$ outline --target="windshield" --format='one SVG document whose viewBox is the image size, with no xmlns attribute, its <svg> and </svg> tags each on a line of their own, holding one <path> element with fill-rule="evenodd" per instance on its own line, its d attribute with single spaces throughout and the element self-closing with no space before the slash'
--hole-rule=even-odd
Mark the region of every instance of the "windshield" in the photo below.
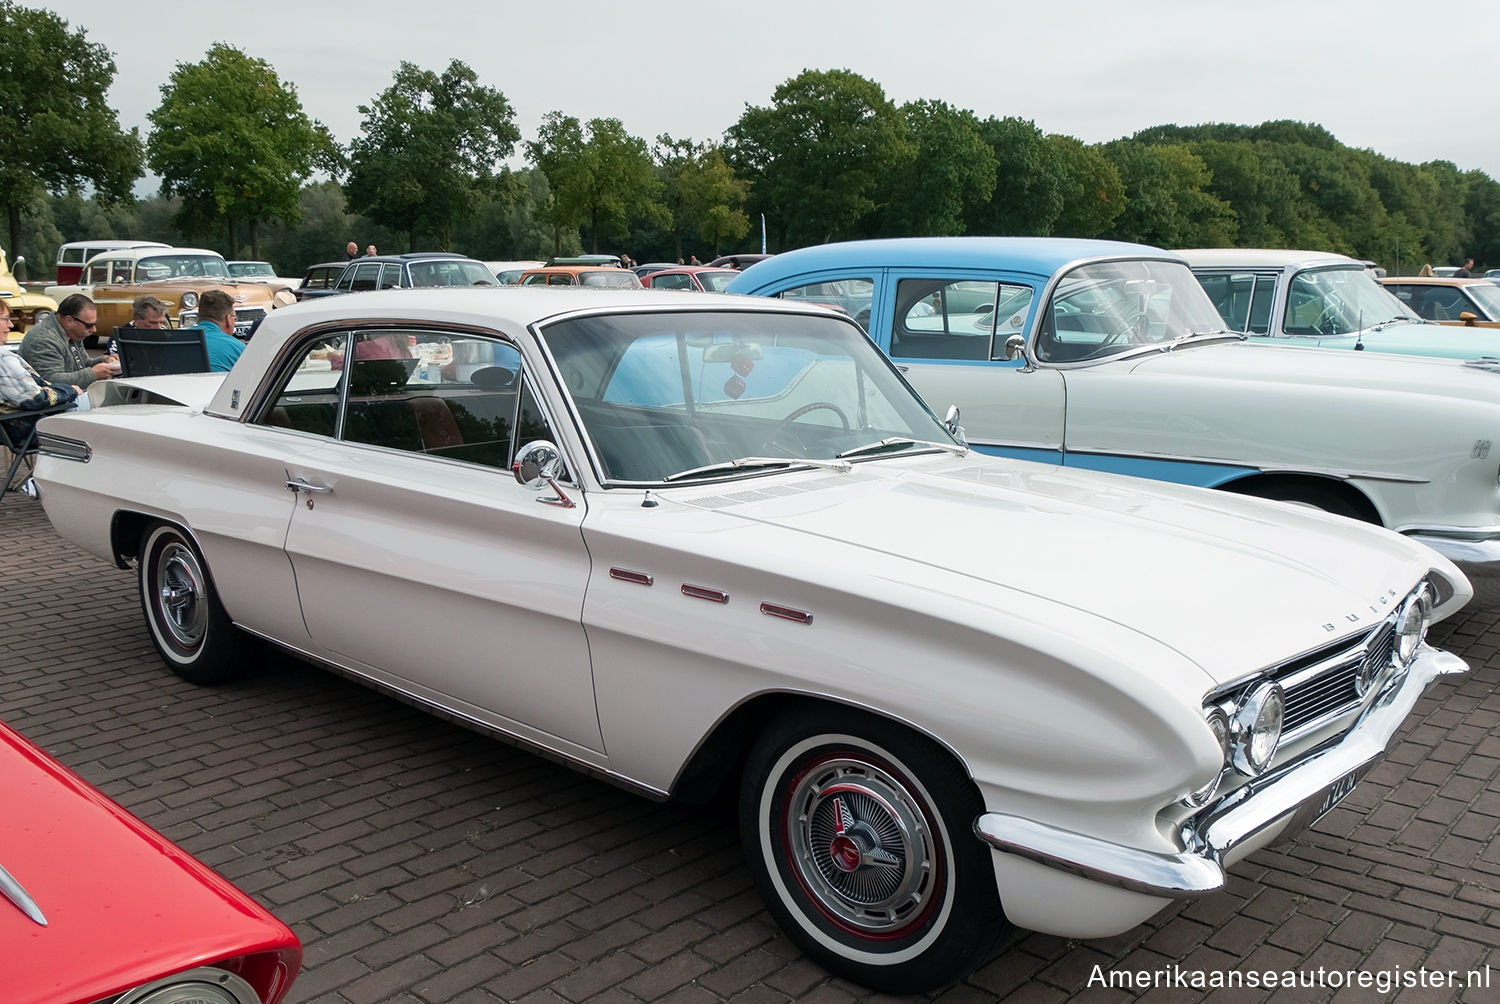
<svg viewBox="0 0 1500 1004">
<path fill-rule="evenodd" d="M 716 271 L 703 271 L 696 274 L 697 279 L 705 291 L 716 292 L 723 292 L 725 288 L 739 273 L 733 270 L 725 270 Z"/>
<path fill-rule="evenodd" d="M 220 279 L 229 279 L 230 275 L 223 259 L 217 255 L 177 253 L 140 258 L 136 266 L 136 281 L 140 282 L 187 277 L 210 277 Z"/>
<path fill-rule="evenodd" d="M 834 461 L 840 454 L 893 437 L 955 446 L 955 440 L 899 377 L 874 344 L 846 319 L 769 313 L 675 311 L 572 318 L 548 325 L 541 331 L 566 382 L 606 481 L 652 482 L 726 476 L 735 470 L 683 476 L 687 472 L 745 458 Z"/>
<path fill-rule="evenodd" d="M 496 278 L 483 263 L 476 260 L 456 259 L 440 259 L 427 261 L 414 261 L 409 264 L 408 269 L 412 287 L 489 286 L 499 285 Z"/>
<path fill-rule="evenodd" d="M 579 284 L 590 287 L 615 288 L 637 288 L 641 286 L 639 279 L 632 271 L 619 268 L 612 268 L 595 271 L 583 271 L 578 274 Z"/>
<path fill-rule="evenodd" d="M 1488 318 L 1492 320 L 1500 319 L 1500 287 L 1478 283 L 1465 284 L 1464 289 L 1483 309 Z"/>
<path fill-rule="evenodd" d="M 1190 335 L 1224 332 L 1224 322 L 1187 265 L 1175 262 L 1136 260 L 1089 263 L 1071 271 L 1057 283 L 1035 339 L 1038 359 L 1051 362 L 1075 362 L 1101 359 L 1140 347 L 1167 343 Z"/>
<path fill-rule="evenodd" d="M 1300 272 L 1294 276 L 1289 286 L 1283 329 L 1288 335 L 1307 336 L 1329 336 L 1351 334 L 1377 324 L 1395 319 L 1416 321 L 1421 319 L 1374 279 L 1363 266 Z"/>
</svg>

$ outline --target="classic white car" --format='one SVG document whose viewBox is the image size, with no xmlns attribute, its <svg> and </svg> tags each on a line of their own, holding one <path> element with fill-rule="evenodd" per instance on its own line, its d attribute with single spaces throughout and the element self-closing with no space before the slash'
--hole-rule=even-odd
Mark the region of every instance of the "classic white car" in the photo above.
<svg viewBox="0 0 1500 1004">
<path fill-rule="evenodd" d="M 1306 505 L 1388 527 L 1419 540 L 1459 563 L 1486 607 L 1500 604 L 1500 374 L 1449 360 L 1247 342 L 1243 333 L 1230 331 L 1180 255 L 1151 247 L 1107 241 L 1044 238 L 921 238 L 827 244 L 782 253 L 753 266 L 730 284 L 727 292 L 812 300 L 836 282 L 861 291 L 862 302 L 843 303 L 934 408 L 961 407 L 970 441 L 981 452 L 1201 486 Z M 1351 262 L 1361 282 L 1394 313 L 1403 310 Z M 1443 329 L 1419 326 L 1437 338 Z"/>
<path fill-rule="evenodd" d="M 1213 894 L 1236 859 L 1301 828 L 1339 802 L 1377 760 L 1427 685 L 1465 664 L 1424 642 L 1426 628 L 1470 599 L 1465 576 L 1431 549 L 1379 528 L 1288 505 L 975 454 L 928 410 L 852 319 L 824 308 L 699 293 L 510 288 L 356 293 L 271 313 L 230 374 L 122 382 L 119 403 L 45 419 L 32 491 L 64 537 L 136 574 L 149 633 L 167 665 L 192 682 L 222 682 L 242 670 L 253 636 L 654 798 L 699 798 L 737 784 L 746 853 L 771 911 L 812 958 L 853 980 L 897 993 L 944 986 L 982 961 L 1011 923 L 1076 938 L 1112 935 L 1136 925 L 1174 898 Z"/>
</svg>

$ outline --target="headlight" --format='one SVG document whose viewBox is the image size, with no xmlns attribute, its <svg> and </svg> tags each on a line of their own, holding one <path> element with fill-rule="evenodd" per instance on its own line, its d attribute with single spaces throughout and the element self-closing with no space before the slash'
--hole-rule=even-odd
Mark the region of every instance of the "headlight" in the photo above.
<svg viewBox="0 0 1500 1004">
<path fill-rule="evenodd" d="M 1248 776 L 1257 776 L 1269 765 L 1278 744 L 1285 714 L 1285 696 L 1279 684 L 1267 681 L 1254 687 L 1236 710 L 1230 724 L 1231 759 L 1236 770 Z"/>
<path fill-rule="evenodd" d="M 1426 636 L 1431 620 L 1432 604 L 1428 585 L 1424 582 L 1408 598 L 1397 616 L 1395 650 L 1399 665 L 1404 668 L 1409 667 L 1414 660 Z"/>
<path fill-rule="evenodd" d="M 187 309 L 191 309 L 195 308 L 198 302 L 198 296 L 195 292 L 189 291 L 182 294 L 180 300 L 182 308 Z"/>
<path fill-rule="evenodd" d="M 117 1000 L 117 1004 L 258 1004 L 260 998 L 253 988 L 240 977 L 215 967 L 203 967 L 153 982 L 128 992 Z"/>
<path fill-rule="evenodd" d="M 1220 768 L 1208 784 L 1189 795 L 1187 799 L 1188 804 L 1194 807 L 1199 807 L 1207 803 L 1216 791 L 1223 776 L 1223 765 L 1228 762 L 1230 747 L 1230 723 L 1226 714 L 1219 707 L 1210 707 L 1205 709 L 1207 724 L 1217 740 L 1221 753 Z"/>
</svg>

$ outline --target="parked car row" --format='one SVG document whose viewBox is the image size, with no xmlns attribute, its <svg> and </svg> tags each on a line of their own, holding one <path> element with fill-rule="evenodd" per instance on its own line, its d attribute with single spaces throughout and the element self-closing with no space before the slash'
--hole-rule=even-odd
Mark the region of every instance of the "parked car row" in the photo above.
<svg viewBox="0 0 1500 1004">
<path fill-rule="evenodd" d="M 1425 643 L 1426 630 L 1472 598 L 1454 539 L 1482 548 L 1497 528 L 1494 374 L 1426 359 L 1257 347 L 1228 332 L 1182 258 L 1156 249 L 1097 242 L 983 240 L 870 242 L 802 250 L 754 265 L 729 285 L 777 299 L 629 289 L 400 289 L 327 297 L 270 313 L 231 373 L 109 382 L 115 405 L 46 417 L 32 490 L 62 537 L 136 575 L 147 630 L 166 666 L 194 683 L 225 681 L 246 670 L 243 632 L 653 798 L 703 799 L 728 785 L 736 793 L 747 860 L 771 912 L 808 955 L 842 976 L 894 993 L 939 988 L 981 963 L 1012 924 L 1073 938 L 1116 935 L 1177 900 L 1220 890 L 1241 857 L 1315 823 L 1377 763 L 1423 691 L 1464 662 Z M 799 291 L 830 285 L 867 300 L 834 310 Z M 1075 467 L 1172 476 L 1237 492 L 1212 492 Z M 1363 521 L 1255 497 L 1293 498 L 1290 488 Z M 438 640 L 411 623 L 446 625 Z"/>
</svg>

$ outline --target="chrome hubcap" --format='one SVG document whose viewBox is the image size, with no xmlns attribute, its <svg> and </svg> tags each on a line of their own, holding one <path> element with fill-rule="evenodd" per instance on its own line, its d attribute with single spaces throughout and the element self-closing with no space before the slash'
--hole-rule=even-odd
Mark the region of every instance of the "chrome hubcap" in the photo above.
<svg viewBox="0 0 1500 1004">
<path fill-rule="evenodd" d="M 205 632 L 207 612 L 201 571 L 192 552 L 181 543 L 172 543 L 163 548 L 156 565 L 156 582 L 161 625 L 174 646 L 186 652 L 194 650 L 201 644 Z"/>
<path fill-rule="evenodd" d="M 902 781 L 874 765 L 852 759 L 838 758 L 818 763 L 796 779 L 787 808 L 786 831 L 793 865 L 803 886 L 829 918 L 847 929 L 871 937 L 895 937 L 922 919 L 933 895 L 934 873 L 932 837 L 919 800 Z"/>
</svg>

